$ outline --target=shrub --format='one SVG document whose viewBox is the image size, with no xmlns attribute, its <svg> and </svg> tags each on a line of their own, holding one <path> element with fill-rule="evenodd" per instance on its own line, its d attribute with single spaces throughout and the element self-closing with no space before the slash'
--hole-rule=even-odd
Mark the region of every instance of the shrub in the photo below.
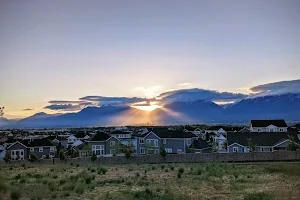
<svg viewBox="0 0 300 200">
<path fill-rule="evenodd" d="M 7 150 L 3 159 L 6 163 L 10 162 L 11 158 L 11 155 Z"/>
<path fill-rule="evenodd" d="M 21 183 L 25 183 L 26 181 L 23 177 L 19 182 Z"/>
<path fill-rule="evenodd" d="M 200 168 L 197 173 L 199 175 L 203 174 L 202 173 L 202 170 Z"/>
<path fill-rule="evenodd" d="M 108 169 L 102 167 L 98 169 L 98 174 L 104 174 L 102 175 L 106 174 L 107 170 Z"/>
<path fill-rule="evenodd" d="M 55 193 L 51 195 L 51 199 L 56 199 L 57 198 L 57 194 Z"/>
<path fill-rule="evenodd" d="M 179 180 L 182 176 L 182 173 L 178 172 L 177 174 L 177 178 L 179 178 Z"/>
<path fill-rule="evenodd" d="M 21 193 L 19 189 L 18 188 L 14 188 L 11 192 L 10 196 L 12 200 L 16 200 L 20 199 L 21 195 Z"/>
<path fill-rule="evenodd" d="M 97 158 L 97 156 L 94 152 L 93 155 L 91 157 L 91 161 L 94 162 Z"/>
<path fill-rule="evenodd" d="M 93 167 L 90 171 L 93 173 L 96 172 L 96 171 Z"/>
<path fill-rule="evenodd" d="M 63 196 L 66 197 L 70 196 L 70 193 L 69 192 L 65 192 L 64 191 Z"/>
<path fill-rule="evenodd" d="M 38 160 L 38 158 L 36 154 L 34 153 L 30 153 L 28 161 L 29 159 L 30 162 L 34 162 Z"/>
<path fill-rule="evenodd" d="M 140 175 L 137 171 L 136 176 L 137 177 L 141 176 Z"/>
<path fill-rule="evenodd" d="M 62 179 L 59 181 L 60 186 L 61 185 L 62 185 L 66 183 L 66 180 Z"/>
<path fill-rule="evenodd" d="M 161 169 L 164 169 L 166 167 L 163 165 L 161 165 Z"/>
<path fill-rule="evenodd" d="M 84 186 L 85 185 L 80 184 L 76 186 L 75 191 L 77 194 L 83 194 L 85 189 Z"/>
<path fill-rule="evenodd" d="M 15 179 L 20 179 L 21 177 L 20 173 L 19 175 L 18 173 L 15 177 Z"/>
<path fill-rule="evenodd" d="M 183 172 L 184 174 L 184 169 L 183 168 L 179 168 L 178 172 L 182 174 Z"/>
<path fill-rule="evenodd" d="M 0 176 L 0 192 L 6 192 L 7 188 L 7 186 L 2 178 Z"/>
<path fill-rule="evenodd" d="M 172 166 L 169 168 L 173 171 L 174 170 L 174 166 Z"/>
<path fill-rule="evenodd" d="M 76 167 L 79 167 L 79 164 L 76 164 Z"/>
<path fill-rule="evenodd" d="M 71 166 L 73 166 L 73 163 L 70 163 Z"/>
<path fill-rule="evenodd" d="M 275 200 L 275 197 L 269 194 L 265 193 L 261 193 L 263 192 L 259 193 L 254 193 L 246 194 L 244 198 L 244 200 Z"/>
<path fill-rule="evenodd" d="M 24 167 L 27 165 L 23 164 L 20 166 Z"/>
</svg>

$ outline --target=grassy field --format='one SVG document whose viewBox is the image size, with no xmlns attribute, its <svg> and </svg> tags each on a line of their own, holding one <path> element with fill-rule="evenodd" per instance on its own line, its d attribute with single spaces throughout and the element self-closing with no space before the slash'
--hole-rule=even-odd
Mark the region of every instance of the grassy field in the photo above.
<svg viewBox="0 0 300 200">
<path fill-rule="evenodd" d="M 24 165 L 14 166 L 4 165 L 0 166 L 0 199 L 92 199 L 129 200 L 140 199 L 170 200 L 209 199 L 236 199 L 257 200 L 262 199 L 266 200 L 277 199 L 300 199 L 300 164 L 284 163 L 280 163 L 257 165 L 245 165 L 217 163 L 194 164 L 162 164 L 140 165 L 88 165 L 83 166 L 79 165 Z"/>
</svg>

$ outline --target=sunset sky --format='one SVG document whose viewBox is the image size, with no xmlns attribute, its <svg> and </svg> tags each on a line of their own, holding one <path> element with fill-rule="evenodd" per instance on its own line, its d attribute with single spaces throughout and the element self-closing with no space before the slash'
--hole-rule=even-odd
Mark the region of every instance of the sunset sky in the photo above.
<svg viewBox="0 0 300 200">
<path fill-rule="evenodd" d="M 50 105 L 49 101 L 76 101 L 87 96 L 152 98 L 169 90 L 197 88 L 247 94 L 250 87 L 271 82 L 300 79 L 300 0 L 247 0 L 243 1 L 231 0 L 193 0 L 179 1 L 175 0 L 155 1 L 132 0 L 88 1 L 22 1 L 1 0 L 0 8 L 0 106 L 5 106 L 5 118 L 22 118 L 42 111 L 53 113 L 58 111 L 45 108 Z"/>
</svg>

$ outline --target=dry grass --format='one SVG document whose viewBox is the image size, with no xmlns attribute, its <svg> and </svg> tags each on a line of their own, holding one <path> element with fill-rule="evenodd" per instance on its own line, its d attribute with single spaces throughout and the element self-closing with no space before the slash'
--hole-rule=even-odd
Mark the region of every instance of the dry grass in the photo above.
<svg viewBox="0 0 300 200">
<path fill-rule="evenodd" d="M 288 163 L 257 165 L 243 165 L 214 163 L 198 164 L 171 164 L 131 165 L 87 166 L 61 165 L 3 166 L 0 169 L 0 199 L 7 199 L 16 187 L 21 193 L 21 199 L 125 199 L 155 199 L 159 200 L 170 199 L 245 199 L 251 200 L 258 199 L 299 199 L 300 193 L 299 189 L 300 183 L 300 164 L 292 164 Z"/>
</svg>

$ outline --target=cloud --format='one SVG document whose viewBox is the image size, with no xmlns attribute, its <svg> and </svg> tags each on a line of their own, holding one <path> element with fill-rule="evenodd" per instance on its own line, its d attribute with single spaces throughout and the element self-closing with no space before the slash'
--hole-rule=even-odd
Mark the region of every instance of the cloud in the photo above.
<svg viewBox="0 0 300 200">
<path fill-rule="evenodd" d="M 207 90 L 196 88 L 192 88 L 194 89 L 186 89 L 174 90 L 163 93 L 161 93 L 158 97 L 158 98 L 167 103 L 177 101 L 194 101 L 198 100 L 217 101 L 229 101 L 227 100 L 233 101 L 241 99 L 246 97 L 248 95 L 238 93 L 222 92 L 215 91 L 211 90 Z"/>
<path fill-rule="evenodd" d="M 23 111 L 31 111 L 35 109 L 32 108 L 27 108 L 25 109 L 21 110 Z"/>
<path fill-rule="evenodd" d="M 58 100 L 51 100 L 53 101 L 49 101 L 48 103 L 53 104 L 78 104 L 86 102 L 84 101 L 72 101 Z"/>
<path fill-rule="evenodd" d="M 109 105 L 129 105 L 133 103 L 139 102 L 147 100 L 146 98 L 130 97 L 113 97 L 95 96 L 87 96 L 79 99 L 87 102 L 93 102 L 98 105 L 96 106 Z"/>
<path fill-rule="evenodd" d="M 300 78 L 299 80 L 285 81 L 278 82 L 260 85 L 251 88 L 248 90 L 252 93 L 256 93 L 252 95 L 248 97 L 251 98 L 263 96 L 270 96 L 283 94 L 294 93 L 300 93 Z"/>
<path fill-rule="evenodd" d="M 53 110 L 68 111 L 77 111 L 82 109 L 82 106 L 78 105 L 68 104 L 54 104 L 50 105 L 43 108 Z"/>
</svg>

